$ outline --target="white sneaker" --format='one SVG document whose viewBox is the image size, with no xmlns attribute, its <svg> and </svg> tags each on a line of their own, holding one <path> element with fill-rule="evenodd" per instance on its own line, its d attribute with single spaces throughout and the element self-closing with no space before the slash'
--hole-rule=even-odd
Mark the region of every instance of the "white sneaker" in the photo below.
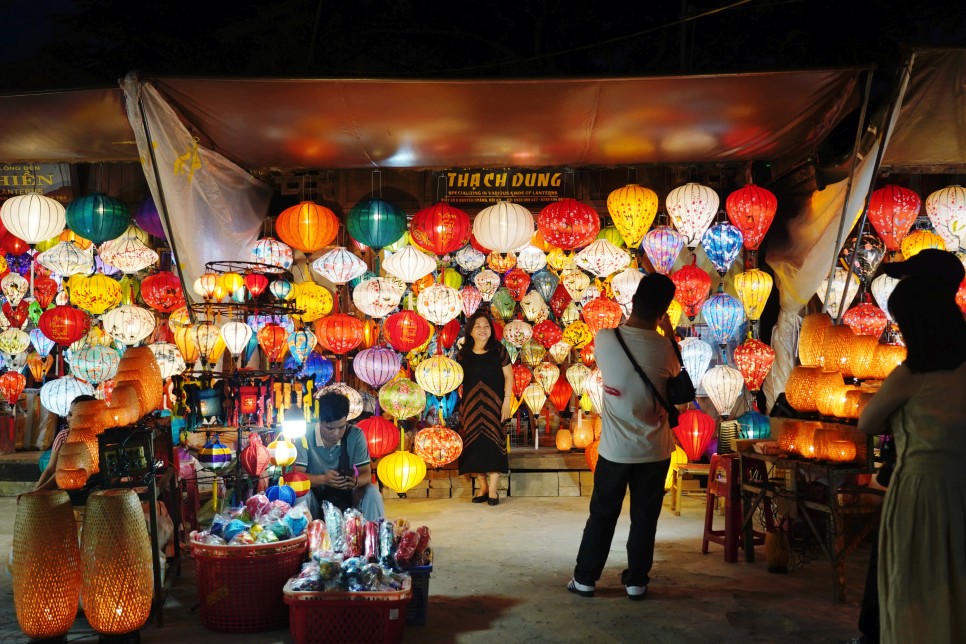
<svg viewBox="0 0 966 644">
<path fill-rule="evenodd" d="M 625 586 L 626 593 L 628 598 L 633 601 L 641 601 L 646 597 L 647 591 L 647 585 L 642 586 Z"/>
</svg>

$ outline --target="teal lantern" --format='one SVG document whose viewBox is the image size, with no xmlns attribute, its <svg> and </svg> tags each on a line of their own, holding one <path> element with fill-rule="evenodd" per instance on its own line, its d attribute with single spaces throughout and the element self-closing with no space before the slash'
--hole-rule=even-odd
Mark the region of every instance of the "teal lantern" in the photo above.
<svg viewBox="0 0 966 644">
<path fill-rule="evenodd" d="M 509 321 L 512 317 L 517 303 L 513 298 L 509 290 L 505 286 L 501 286 L 494 295 L 491 301 L 491 313 L 505 322 Z"/>
<path fill-rule="evenodd" d="M 378 250 L 390 245 L 399 240 L 407 230 L 407 220 L 404 212 L 392 203 L 379 199 L 370 199 L 359 203 L 350 210 L 346 219 L 346 225 L 349 235 L 358 242 L 373 249 Z"/>
<path fill-rule="evenodd" d="M 755 410 L 751 410 L 742 415 L 737 418 L 740 430 L 740 438 L 756 440 L 769 438 L 771 435 L 770 421 L 768 417 Z"/>
<path fill-rule="evenodd" d="M 101 193 L 94 193 L 78 199 L 69 204 L 66 210 L 66 218 L 68 227 L 77 234 L 98 244 L 118 238 L 130 225 L 131 216 L 129 209 L 122 201 Z"/>
<path fill-rule="evenodd" d="M 550 302 L 559 283 L 559 278 L 553 273 L 548 270 L 544 269 L 534 274 L 531 279 L 531 284 L 536 291 L 541 295 L 546 302 Z"/>
</svg>

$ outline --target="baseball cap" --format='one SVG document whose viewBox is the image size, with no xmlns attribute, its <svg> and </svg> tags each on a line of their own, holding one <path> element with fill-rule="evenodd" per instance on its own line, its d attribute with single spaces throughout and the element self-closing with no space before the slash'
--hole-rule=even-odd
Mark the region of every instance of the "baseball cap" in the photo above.
<svg viewBox="0 0 966 644">
<path fill-rule="evenodd" d="M 954 254 L 948 251 L 936 249 L 924 249 L 909 259 L 901 262 L 888 263 L 884 265 L 883 272 L 891 277 L 901 279 L 911 277 L 931 278 L 938 285 L 946 285 L 955 292 L 966 275 L 966 269 L 958 257 Z"/>
</svg>

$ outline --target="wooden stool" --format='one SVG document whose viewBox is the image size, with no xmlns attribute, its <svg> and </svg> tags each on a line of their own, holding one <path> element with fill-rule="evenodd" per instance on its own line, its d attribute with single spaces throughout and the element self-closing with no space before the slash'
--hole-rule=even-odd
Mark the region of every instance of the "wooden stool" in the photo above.
<svg viewBox="0 0 966 644">
<path fill-rule="evenodd" d="M 671 510 L 675 515 L 680 516 L 681 512 L 681 499 L 682 495 L 704 494 L 706 489 L 700 488 L 693 490 L 684 491 L 682 484 L 685 475 L 701 475 L 705 476 L 709 475 L 710 468 L 710 464 L 686 463 L 673 466 L 672 471 L 672 479 L 670 492 L 671 502 Z"/>
<path fill-rule="evenodd" d="M 711 459 L 709 477 L 707 487 L 705 523 L 702 544 L 702 553 L 707 555 L 709 541 L 723 545 L 725 562 L 736 563 L 738 559 L 738 550 L 741 544 L 740 533 L 742 519 L 740 498 L 739 461 L 736 455 L 722 455 L 714 454 Z M 718 498 L 723 498 L 725 503 L 725 528 L 717 530 L 713 529 L 714 513 Z"/>
</svg>

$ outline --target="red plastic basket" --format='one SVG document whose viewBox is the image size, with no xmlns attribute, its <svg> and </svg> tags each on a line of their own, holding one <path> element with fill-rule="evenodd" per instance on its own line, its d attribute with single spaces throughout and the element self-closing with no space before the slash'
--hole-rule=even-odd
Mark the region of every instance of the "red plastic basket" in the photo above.
<svg viewBox="0 0 966 644">
<path fill-rule="evenodd" d="M 314 644 L 326 642 L 353 643 L 393 643 L 402 641 L 406 624 L 406 608 L 413 594 L 408 580 L 402 591 L 386 592 L 304 592 L 292 591 L 289 583 L 284 587 L 284 602 L 290 606 L 290 633 L 296 644 Z"/>
<path fill-rule="evenodd" d="M 297 538 L 281 542 L 243 546 L 219 546 L 191 543 L 191 555 L 195 562 L 200 621 L 205 627 L 217 631 L 236 633 L 267 631 L 284 627 L 289 615 L 281 592 L 288 579 L 298 574 L 305 556 L 307 543 L 305 534 Z"/>
</svg>

